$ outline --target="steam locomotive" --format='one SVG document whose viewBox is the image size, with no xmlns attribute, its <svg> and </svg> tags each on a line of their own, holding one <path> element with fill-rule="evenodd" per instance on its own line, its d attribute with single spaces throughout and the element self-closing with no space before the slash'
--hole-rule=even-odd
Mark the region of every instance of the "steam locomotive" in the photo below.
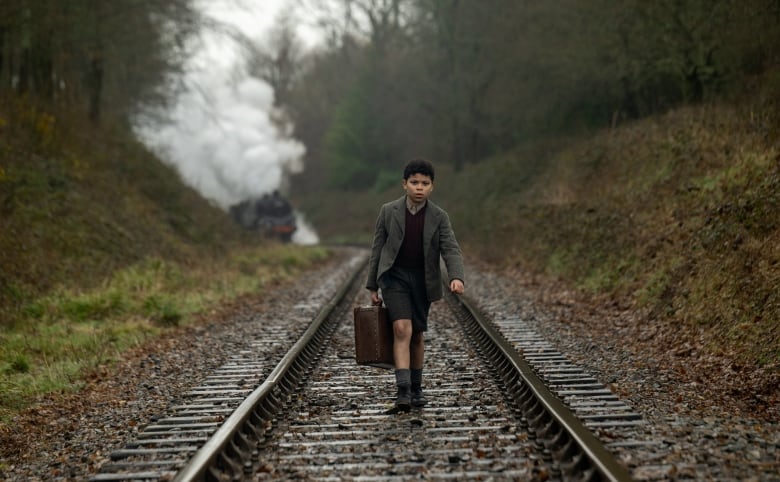
<svg viewBox="0 0 780 482">
<path fill-rule="evenodd" d="M 234 220 L 246 229 L 260 232 L 264 235 L 279 239 L 285 242 L 290 242 L 297 228 L 295 214 L 291 203 L 281 195 L 277 190 L 270 194 L 264 194 L 261 198 L 248 199 L 230 207 L 229 211 Z"/>
</svg>

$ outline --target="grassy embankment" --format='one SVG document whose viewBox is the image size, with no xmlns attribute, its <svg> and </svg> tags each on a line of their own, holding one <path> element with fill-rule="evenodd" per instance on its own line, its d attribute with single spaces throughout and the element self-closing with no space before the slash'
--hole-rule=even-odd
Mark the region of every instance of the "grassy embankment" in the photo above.
<svg viewBox="0 0 780 482">
<path fill-rule="evenodd" d="M 93 128 L 72 115 L 62 116 L 43 111 L 25 102 L 10 102 L 0 109 L 0 334 L 0 418 L 7 418 L 45 393 L 77 389 L 88 372 L 120 357 L 123 351 L 157 335 L 187 325 L 204 312 L 243 295 L 261 293 L 264 287 L 286 281 L 330 255 L 326 249 L 278 245 L 244 233 L 223 213 L 181 184 L 176 174 L 151 155 L 121 128 Z"/>
<path fill-rule="evenodd" d="M 646 314 L 642 322 L 663 321 L 689 329 L 703 354 L 730 358 L 739 369 L 761 368 L 777 374 L 780 366 L 780 146 L 780 88 L 766 89 L 745 101 L 680 108 L 666 114 L 630 123 L 580 138 L 528 146 L 452 173 L 440 162 L 435 198 L 447 208 L 467 255 L 479 258 L 501 269 L 520 269 L 567 284 L 594 301 L 608 299 Z M 300 199 L 323 239 L 336 239 L 344 232 L 354 232 L 361 243 L 369 240 L 379 203 L 402 195 L 400 186 L 384 193 L 351 195 L 350 200 L 319 197 L 316 203 Z M 329 206 L 348 206 L 350 215 L 328 220 Z M 534 169 L 542 160 L 550 166 L 544 172 Z M 341 226 L 340 231 L 330 231 L 327 226 Z"/>
</svg>

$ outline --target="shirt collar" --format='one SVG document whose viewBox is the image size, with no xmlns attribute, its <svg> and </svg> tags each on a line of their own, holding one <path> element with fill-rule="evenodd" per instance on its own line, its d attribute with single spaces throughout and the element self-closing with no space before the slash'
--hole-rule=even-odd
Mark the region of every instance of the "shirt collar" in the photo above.
<svg viewBox="0 0 780 482">
<path fill-rule="evenodd" d="M 406 198 L 406 206 L 410 213 L 415 214 L 427 205 L 427 199 L 421 203 L 419 204 L 414 204 L 408 196 Z"/>
</svg>

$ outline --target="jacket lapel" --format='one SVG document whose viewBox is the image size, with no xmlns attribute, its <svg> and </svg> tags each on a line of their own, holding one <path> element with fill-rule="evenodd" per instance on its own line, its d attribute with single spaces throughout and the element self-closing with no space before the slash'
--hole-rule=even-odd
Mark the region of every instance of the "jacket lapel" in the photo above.
<svg viewBox="0 0 780 482">
<path fill-rule="evenodd" d="M 424 256 L 427 260 L 429 248 L 435 229 L 438 224 L 439 209 L 428 199 L 428 204 L 425 210 L 425 217 L 423 231 L 423 244 Z"/>
<path fill-rule="evenodd" d="M 405 223 L 406 201 L 406 196 L 404 196 L 396 201 L 393 206 L 393 219 L 401 233 L 401 238 L 402 240 L 405 233 Z"/>
</svg>

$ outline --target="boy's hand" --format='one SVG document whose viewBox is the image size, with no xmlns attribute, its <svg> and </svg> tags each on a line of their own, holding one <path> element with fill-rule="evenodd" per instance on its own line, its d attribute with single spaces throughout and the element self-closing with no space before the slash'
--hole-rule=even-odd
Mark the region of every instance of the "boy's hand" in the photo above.
<svg viewBox="0 0 780 482">
<path fill-rule="evenodd" d="M 450 291 L 456 294 L 463 294 L 464 290 L 464 285 L 462 281 L 458 279 L 453 279 L 450 283 Z"/>
<path fill-rule="evenodd" d="M 381 305 L 382 301 L 382 300 L 379 296 L 378 291 L 373 291 L 373 289 L 370 293 L 371 301 L 373 305 Z"/>
</svg>

